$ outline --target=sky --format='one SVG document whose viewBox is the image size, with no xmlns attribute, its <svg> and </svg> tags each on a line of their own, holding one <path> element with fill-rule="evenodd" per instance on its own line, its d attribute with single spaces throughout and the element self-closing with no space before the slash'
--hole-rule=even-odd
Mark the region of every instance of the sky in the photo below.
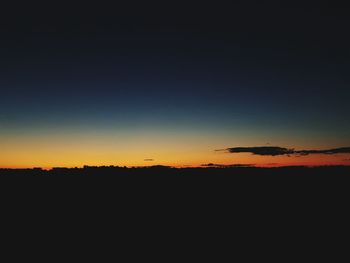
<svg viewBox="0 0 350 263">
<path fill-rule="evenodd" d="M 347 32 L 350 24 L 349 10 L 333 1 L 302 2 L 290 1 L 237 1 L 231 5 L 210 4 L 152 3 L 117 6 L 94 6 L 87 3 L 83 6 L 57 6 L 28 4 L 22 8 L 8 7 L 7 14 L 0 19 L 0 167 L 44 167 L 96 165 L 144 166 L 157 164 L 177 166 L 199 166 L 203 164 L 251 164 L 260 166 L 350 164 L 350 150 L 340 153 L 280 154 L 256 154 L 252 149 L 256 147 L 280 147 L 299 150 L 327 150 L 350 146 L 350 74 L 350 39 Z M 250 147 L 246 152 L 231 152 L 234 147 Z"/>
</svg>

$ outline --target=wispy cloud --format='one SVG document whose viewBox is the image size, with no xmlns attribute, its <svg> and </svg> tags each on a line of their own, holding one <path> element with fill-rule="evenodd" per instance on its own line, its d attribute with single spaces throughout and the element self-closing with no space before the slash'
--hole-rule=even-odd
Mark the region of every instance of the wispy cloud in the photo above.
<svg viewBox="0 0 350 263">
<path fill-rule="evenodd" d="M 304 155 L 321 154 L 333 155 L 336 154 L 350 154 L 350 147 L 345 147 L 332 149 L 320 150 L 297 150 L 289 148 L 277 147 L 263 146 L 261 147 L 237 147 L 229 148 L 222 150 L 216 150 L 219 151 L 225 151 L 229 153 L 251 153 L 255 155 L 268 156 L 280 156 L 284 155 L 288 156 L 295 155 L 301 155 L 306 156 Z"/>
<path fill-rule="evenodd" d="M 337 154 L 346 154 L 350 153 L 350 147 L 341 147 L 343 148 L 339 148 L 324 150 L 307 150 L 297 151 L 295 152 L 302 155 L 317 154 L 330 154 L 328 155 Z"/>
<path fill-rule="evenodd" d="M 155 160 L 150 158 L 145 158 L 147 159 L 144 159 L 144 161 L 151 162 Z"/>
</svg>

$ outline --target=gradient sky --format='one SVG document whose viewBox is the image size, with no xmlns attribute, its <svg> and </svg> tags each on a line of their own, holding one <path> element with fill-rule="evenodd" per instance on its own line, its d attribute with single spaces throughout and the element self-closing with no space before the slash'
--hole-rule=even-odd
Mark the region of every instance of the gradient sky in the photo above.
<svg viewBox="0 0 350 263">
<path fill-rule="evenodd" d="M 305 2 L 301 5 L 284 3 L 253 1 L 248 4 L 232 4 L 228 6 L 192 5 L 188 3 L 184 6 L 154 5 L 101 8 L 93 6 L 58 8 L 47 6 L 31 6 L 22 10 L 9 9 L 8 16 L 1 19 L 0 54 L 0 167 L 37 167 L 100 165 L 148 165 L 157 164 L 181 166 L 190 165 L 196 166 L 206 163 L 276 165 L 307 164 L 350 164 L 349 155 L 316 155 L 300 157 L 270 157 L 247 154 L 231 154 L 214 150 L 243 146 L 278 146 L 300 149 L 324 149 L 350 146 L 350 71 L 349 9 L 332 6 L 331 1 Z M 155 159 L 146 163 L 144 159 Z"/>
</svg>

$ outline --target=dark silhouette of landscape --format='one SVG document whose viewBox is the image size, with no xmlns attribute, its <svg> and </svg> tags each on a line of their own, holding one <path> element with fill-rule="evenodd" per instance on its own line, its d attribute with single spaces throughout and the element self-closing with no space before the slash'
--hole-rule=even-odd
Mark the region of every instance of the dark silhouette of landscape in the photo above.
<svg viewBox="0 0 350 263">
<path fill-rule="evenodd" d="M 75 176 L 104 177 L 160 177 L 164 178 L 175 177 L 223 177 L 246 176 L 254 177 L 267 176 L 319 176 L 350 175 L 350 166 L 320 166 L 316 167 L 296 166 L 282 167 L 266 168 L 250 166 L 230 166 L 224 167 L 212 166 L 188 168 L 177 168 L 159 165 L 144 167 L 131 167 L 133 168 L 114 166 L 103 166 L 99 167 L 93 166 L 85 166 L 82 168 L 55 168 L 48 170 L 44 170 L 40 168 L 26 169 L 0 169 L 0 176 Z"/>
</svg>

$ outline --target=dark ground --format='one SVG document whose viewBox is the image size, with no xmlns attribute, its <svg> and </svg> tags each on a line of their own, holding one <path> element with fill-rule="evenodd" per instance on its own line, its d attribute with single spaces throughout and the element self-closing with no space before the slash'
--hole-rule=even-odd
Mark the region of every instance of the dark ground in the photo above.
<svg viewBox="0 0 350 263">
<path fill-rule="evenodd" d="M 161 214 L 152 221 L 161 223 L 164 216 L 185 222 L 198 212 L 201 216 L 194 221 L 195 226 L 203 219 L 214 217 L 219 221 L 234 217 L 245 217 L 251 226 L 255 226 L 267 217 L 272 222 L 278 222 L 282 217 L 293 218 L 298 214 L 297 222 L 305 222 L 305 216 L 315 210 L 323 212 L 318 218 L 330 215 L 340 219 L 344 216 L 339 214 L 348 213 L 348 208 L 350 177 L 350 166 L 334 166 L 309 168 L 302 167 L 267 168 L 245 167 L 217 168 L 188 168 L 178 169 L 160 166 L 145 168 L 99 167 L 88 167 L 77 169 L 56 168 L 49 171 L 38 169 L 26 169 L 20 170 L 0 169 L 0 199 L 14 210 L 28 206 L 28 212 L 19 219 L 33 215 L 32 204 L 43 204 L 42 212 L 53 211 L 54 216 L 60 216 L 60 210 L 67 210 L 73 215 L 83 210 L 88 211 L 90 216 L 102 216 L 104 220 L 114 214 L 119 218 L 127 216 L 137 226 L 151 215 Z M 67 220 L 72 219 L 69 215 Z"/>
<path fill-rule="evenodd" d="M 138 177 L 142 176 L 155 177 L 191 177 L 195 176 L 202 177 L 207 177 L 248 176 L 252 177 L 259 176 L 321 176 L 350 175 L 350 166 L 333 166 L 311 167 L 289 167 L 269 168 L 247 167 L 215 168 L 174 168 L 163 166 L 152 166 L 154 167 L 137 168 L 115 167 L 95 167 L 73 168 L 54 168 L 51 170 L 43 170 L 39 168 L 31 169 L 0 169 L 0 175 L 5 176 L 99 176 L 118 177 L 123 176 Z"/>
</svg>

